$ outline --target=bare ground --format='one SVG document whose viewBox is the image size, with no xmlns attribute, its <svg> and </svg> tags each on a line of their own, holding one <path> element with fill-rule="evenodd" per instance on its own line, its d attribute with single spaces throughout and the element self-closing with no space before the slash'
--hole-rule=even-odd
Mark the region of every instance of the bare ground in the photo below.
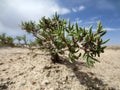
<svg viewBox="0 0 120 90">
<path fill-rule="evenodd" d="M 104 51 L 106 52 L 102 54 L 100 58 L 97 58 L 100 60 L 100 64 L 96 62 L 94 67 L 88 67 L 85 62 L 84 60 L 80 59 L 74 63 L 69 63 L 68 60 L 62 60 L 64 61 L 60 64 L 54 64 L 51 62 L 49 53 L 45 51 L 39 50 L 34 50 L 31 54 L 31 51 L 27 49 L 19 48 L 12 48 L 6 47 L 8 48 L 0 48 L 0 90 L 120 90 L 120 50 L 118 47 L 117 49 L 109 48 Z"/>
</svg>

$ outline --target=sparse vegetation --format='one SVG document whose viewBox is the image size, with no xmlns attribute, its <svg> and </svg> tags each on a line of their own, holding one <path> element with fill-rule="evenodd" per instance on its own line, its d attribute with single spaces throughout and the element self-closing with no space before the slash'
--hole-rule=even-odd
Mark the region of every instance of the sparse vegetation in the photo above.
<svg viewBox="0 0 120 90">
<path fill-rule="evenodd" d="M 56 13 L 52 18 L 48 18 L 42 17 L 42 18 L 37 25 L 34 21 L 26 22 L 22 22 L 21 26 L 24 31 L 25 29 L 28 33 L 32 33 L 38 40 L 42 41 L 42 45 L 50 51 L 52 57 L 52 61 L 54 62 L 58 62 L 60 61 L 59 57 L 64 54 L 66 50 L 69 52 L 67 56 L 68 57 L 70 62 L 72 62 L 77 59 L 82 55 L 84 59 L 86 59 L 88 65 L 92 65 L 96 62 L 94 61 L 99 61 L 94 57 L 99 56 L 100 56 L 100 53 L 103 53 L 106 46 L 104 46 L 105 43 L 109 41 L 109 39 L 104 41 L 102 38 L 102 36 L 106 34 L 106 30 L 103 29 L 101 22 L 99 22 L 97 28 L 96 32 L 92 32 L 92 25 L 87 31 L 85 28 L 79 27 L 77 23 L 75 24 L 71 24 L 70 21 L 66 21 L 65 19 L 60 19 L 58 14 Z M 81 50 L 85 51 L 84 52 L 84 54 L 81 53 Z"/>
<path fill-rule="evenodd" d="M 18 41 L 17 46 L 23 47 L 25 44 L 27 46 L 28 45 L 26 35 L 22 35 L 24 36 L 16 36 L 15 40 L 17 40 Z"/>
<path fill-rule="evenodd" d="M 14 44 L 14 38 L 13 38 L 10 36 L 6 36 L 6 34 L 4 33 L 0 35 L 0 46 L 12 46 L 13 48 Z"/>
<path fill-rule="evenodd" d="M 99 22 L 97 28 L 96 32 L 93 32 L 92 29 L 92 25 L 88 30 L 82 27 L 79 27 L 77 23 L 73 24 L 70 23 L 70 21 L 66 21 L 65 19 L 60 19 L 58 14 L 56 13 L 52 18 L 48 18 L 42 17 L 42 18 L 37 25 L 34 21 L 26 22 L 22 22 L 22 26 L 21 24 L 22 29 L 28 31 L 26 32 L 31 33 L 36 37 L 35 41 L 31 41 L 28 43 L 25 35 L 21 36 L 16 36 L 16 38 L 11 38 L 13 37 L 8 36 L 4 33 L 0 35 L 0 46 L 15 46 L 15 45 L 23 47 L 25 45 L 29 47 L 29 48 L 34 47 L 40 46 L 44 48 L 48 49 L 52 57 L 51 58 L 54 63 L 56 62 L 60 62 L 60 56 L 62 56 L 66 54 L 66 50 L 67 52 L 68 50 L 67 57 L 71 63 L 72 62 L 76 60 L 81 56 L 85 59 L 86 59 L 88 65 L 92 65 L 96 62 L 94 61 L 100 62 L 95 58 L 96 56 L 100 57 L 100 53 L 104 53 L 104 49 L 107 47 L 103 45 L 110 40 L 109 39 L 104 41 L 102 38 L 106 33 L 106 30 L 103 29 L 101 22 Z M 18 44 L 15 44 L 14 41 L 15 40 L 19 41 L 18 42 Z M 84 51 L 84 53 L 81 52 Z"/>
<path fill-rule="evenodd" d="M 38 47 L 42 46 L 42 41 L 41 40 L 36 38 L 33 40 L 27 40 L 27 39 L 26 35 L 16 36 L 15 38 L 10 36 L 7 36 L 6 33 L 2 33 L 0 36 L 0 47 L 4 47 L 8 46 L 13 47 L 22 47 L 32 49 L 32 47 L 40 48 Z"/>
</svg>

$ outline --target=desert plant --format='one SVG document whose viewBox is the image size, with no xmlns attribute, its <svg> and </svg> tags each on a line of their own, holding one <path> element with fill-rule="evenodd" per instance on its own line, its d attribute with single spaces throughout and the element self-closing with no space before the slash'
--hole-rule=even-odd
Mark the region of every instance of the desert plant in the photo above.
<svg viewBox="0 0 120 90">
<path fill-rule="evenodd" d="M 6 34 L 4 33 L 0 35 L 0 46 L 14 46 L 14 38 L 13 38 L 10 36 L 6 36 Z"/>
<path fill-rule="evenodd" d="M 14 38 L 18 41 L 18 45 L 21 45 L 21 40 L 22 40 L 21 36 L 16 36 L 16 38 Z"/>
<path fill-rule="evenodd" d="M 6 38 L 6 33 L 4 33 L 0 35 L 0 41 L 1 45 L 5 44 Z"/>
<path fill-rule="evenodd" d="M 52 61 L 54 62 L 58 62 L 61 60 L 59 59 L 62 54 L 63 56 L 66 50 L 70 53 L 67 54 L 67 58 L 68 57 L 70 62 L 72 62 L 80 57 L 81 55 L 86 59 L 87 63 L 87 64 L 92 65 L 96 62 L 94 61 L 99 61 L 94 57 L 99 56 L 100 56 L 100 53 L 103 53 L 106 46 L 103 45 L 110 39 L 103 41 L 102 37 L 105 33 L 106 35 L 106 30 L 103 29 L 101 22 L 99 22 L 97 28 L 96 32 L 93 32 L 92 29 L 92 25 L 87 31 L 85 28 L 79 27 L 77 23 L 75 24 L 71 24 L 70 21 L 66 21 L 65 19 L 60 19 L 58 14 L 56 13 L 52 18 L 48 18 L 42 17 L 38 24 L 32 21 L 28 22 L 22 22 L 21 26 L 23 30 L 25 30 L 29 33 L 31 33 L 37 38 L 41 40 L 42 40 L 43 44 L 44 47 L 49 49 L 50 52 L 52 57 Z M 82 50 L 84 51 L 83 55 L 81 51 Z"/>
<path fill-rule="evenodd" d="M 23 36 L 16 36 L 16 38 L 15 38 L 18 42 L 18 46 L 22 46 L 23 48 L 23 46 L 28 44 L 27 41 L 26 35 L 21 35 Z"/>
<path fill-rule="evenodd" d="M 14 46 L 14 38 L 13 38 L 9 36 L 6 38 L 7 45 L 8 44 L 10 46 Z"/>
<path fill-rule="evenodd" d="M 21 38 L 24 44 L 27 45 L 27 40 L 26 35 L 22 35 L 24 36 L 21 36 Z"/>
</svg>

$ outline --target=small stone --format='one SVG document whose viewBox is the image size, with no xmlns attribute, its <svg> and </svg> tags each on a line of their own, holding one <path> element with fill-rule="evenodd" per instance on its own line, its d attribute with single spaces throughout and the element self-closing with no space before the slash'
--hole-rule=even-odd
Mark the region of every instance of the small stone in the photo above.
<svg viewBox="0 0 120 90">
<path fill-rule="evenodd" d="M 11 61 L 13 61 L 12 57 L 10 60 Z"/>
<path fill-rule="evenodd" d="M 2 77 L 0 80 L 1 82 L 5 80 L 3 79 Z"/>
<path fill-rule="evenodd" d="M 50 88 L 49 90 L 54 90 L 54 88 Z"/>
<path fill-rule="evenodd" d="M 0 90 L 7 89 L 9 87 L 4 83 L 0 83 Z"/>
<path fill-rule="evenodd" d="M 23 86 L 27 83 L 21 83 L 21 86 Z"/>
<path fill-rule="evenodd" d="M 75 77 L 75 75 L 76 74 L 72 73 L 68 76 L 73 77 Z"/>
<path fill-rule="evenodd" d="M 30 71 L 32 71 L 35 67 L 36 66 L 32 66 L 31 68 L 30 66 Z"/>
<path fill-rule="evenodd" d="M 119 85 L 117 84 L 115 84 L 111 86 L 112 89 L 110 90 L 114 89 L 112 90 L 117 90 L 119 87 Z"/>
<path fill-rule="evenodd" d="M 23 75 L 24 73 L 25 72 L 21 72 L 20 74 L 19 72 L 19 75 Z"/>
<path fill-rule="evenodd" d="M 26 85 L 26 81 L 24 81 L 20 83 L 20 86 L 25 86 Z"/>
<path fill-rule="evenodd" d="M 8 78 L 5 79 L 10 80 L 9 76 Z"/>
<path fill-rule="evenodd" d="M 44 69 L 51 69 L 53 67 L 51 66 L 45 66 Z"/>
<path fill-rule="evenodd" d="M 44 85 L 48 85 L 50 82 L 47 80 L 45 80 L 40 84 Z"/>
<path fill-rule="evenodd" d="M 0 63 L 0 65 L 3 65 L 5 63 Z"/>
<path fill-rule="evenodd" d="M 67 83 L 65 82 L 64 80 L 63 84 Z"/>
<path fill-rule="evenodd" d="M 47 77 L 49 77 L 51 72 L 49 70 L 46 76 Z"/>
<path fill-rule="evenodd" d="M 34 84 L 35 86 L 36 82 L 31 82 L 33 86 Z"/>
<path fill-rule="evenodd" d="M 60 70 L 56 70 L 55 69 L 56 73 L 60 72 Z"/>
<path fill-rule="evenodd" d="M 17 59 L 22 59 L 22 57 L 18 57 Z"/>
<path fill-rule="evenodd" d="M 42 90 L 40 88 L 36 88 L 35 90 Z"/>
</svg>

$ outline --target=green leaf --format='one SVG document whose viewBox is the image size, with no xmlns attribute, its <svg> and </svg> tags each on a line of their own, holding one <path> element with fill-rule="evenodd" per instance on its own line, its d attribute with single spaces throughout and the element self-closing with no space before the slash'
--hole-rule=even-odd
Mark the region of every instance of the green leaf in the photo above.
<svg viewBox="0 0 120 90">
<path fill-rule="evenodd" d="M 100 62 L 100 61 L 95 58 L 94 58 L 91 56 L 88 57 L 95 61 Z"/>
<path fill-rule="evenodd" d="M 70 52 L 69 55 L 70 60 L 68 60 L 72 63 L 75 59 L 75 58 Z"/>
<path fill-rule="evenodd" d="M 83 59 L 86 59 L 87 57 L 86 53 L 87 55 L 86 51 L 83 55 Z"/>
<path fill-rule="evenodd" d="M 73 47 L 71 47 L 69 48 L 70 52 L 74 53 L 75 52 L 75 48 Z"/>
<path fill-rule="evenodd" d="M 96 35 L 94 38 L 97 40 L 100 39 L 100 35 Z"/>
<path fill-rule="evenodd" d="M 101 52 L 104 53 L 104 49 L 108 46 L 105 46 L 101 47 Z"/>
<path fill-rule="evenodd" d="M 109 39 L 104 41 L 103 39 L 102 41 L 102 36 L 106 34 L 108 32 L 104 30 L 103 29 L 101 22 L 98 23 L 97 30 L 94 34 L 93 30 L 92 32 L 93 26 L 89 26 L 91 27 L 87 30 L 85 28 L 81 27 L 80 28 L 78 23 L 72 24 L 71 25 L 70 21 L 71 20 L 67 21 L 64 19 L 60 19 L 56 12 L 55 14 L 52 18 L 48 18 L 44 17 L 39 21 L 39 24 L 34 24 L 36 23 L 32 21 L 23 23 L 22 21 L 22 28 L 28 32 L 28 33 L 32 33 L 36 38 L 40 39 L 39 36 L 40 36 L 44 37 L 43 41 L 44 47 L 48 48 L 50 52 L 61 53 L 59 52 L 64 53 L 65 51 L 63 50 L 68 49 L 70 50 L 68 50 L 70 62 L 72 62 L 76 59 L 78 59 L 81 55 L 81 53 L 79 53 L 80 49 L 82 49 L 84 51 L 83 58 L 87 60 L 88 64 L 92 64 L 96 61 L 98 61 L 93 57 L 97 55 L 100 56 L 101 53 L 105 51 L 103 50 L 107 47 L 102 46 L 102 44 L 108 43 Z M 80 55 L 75 55 L 78 54 Z"/>
<path fill-rule="evenodd" d="M 104 49 L 108 46 L 103 46 L 102 49 Z"/>
<path fill-rule="evenodd" d="M 107 33 L 107 31 L 102 31 L 102 33 L 100 35 L 101 37 Z"/>
<path fill-rule="evenodd" d="M 89 41 L 89 37 L 88 34 L 85 38 L 85 41 L 88 42 Z"/>
<path fill-rule="evenodd" d="M 78 33 L 79 27 L 78 29 L 78 24 L 76 22 L 76 29 Z"/>
<path fill-rule="evenodd" d="M 79 53 L 78 57 L 79 57 L 83 54 Z"/>
<path fill-rule="evenodd" d="M 89 31 L 90 37 L 92 34 L 92 30 L 93 26 L 90 26 Z"/>
<path fill-rule="evenodd" d="M 87 63 L 89 66 L 93 66 L 94 62 L 95 63 L 94 59 L 93 59 L 90 57 L 87 58 Z"/>
<path fill-rule="evenodd" d="M 70 20 L 68 22 L 68 29 L 70 30 L 71 27 Z"/>
<path fill-rule="evenodd" d="M 104 41 L 103 40 L 102 44 L 108 43 L 107 42 L 111 39 L 108 39 Z"/>
<path fill-rule="evenodd" d="M 73 24 L 70 29 L 72 32 L 74 28 L 74 24 Z"/>
<path fill-rule="evenodd" d="M 98 32 L 99 34 L 102 29 L 102 25 L 101 22 L 98 22 L 97 30 L 97 34 Z"/>
</svg>

